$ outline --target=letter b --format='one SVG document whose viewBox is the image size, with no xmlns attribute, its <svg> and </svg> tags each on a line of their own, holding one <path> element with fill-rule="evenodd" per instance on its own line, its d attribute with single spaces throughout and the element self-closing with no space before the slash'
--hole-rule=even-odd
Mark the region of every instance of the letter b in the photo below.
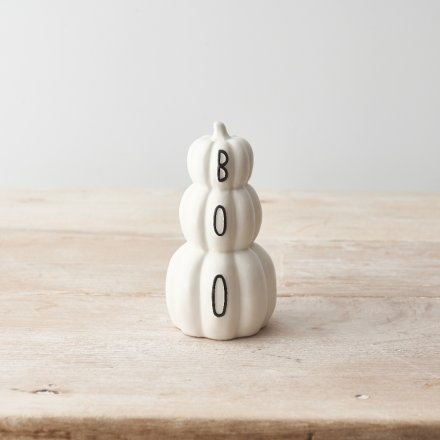
<svg viewBox="0 0 440 440">
<path fill-rule="evenodd" d="M 219 182 L 223 182 L 227 180 L 229 174 L 227 169 L 226 166 L 229 160 L 229 156 L 225 150 L 220 149 L 219 151 L 218 149 L 218 161 L 217 174 L 218 180 Z"/>
</svg>

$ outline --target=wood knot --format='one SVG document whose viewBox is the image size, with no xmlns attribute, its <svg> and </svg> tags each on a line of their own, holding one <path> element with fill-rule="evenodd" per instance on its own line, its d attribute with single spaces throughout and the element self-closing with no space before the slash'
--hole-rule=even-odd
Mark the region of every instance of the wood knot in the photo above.
<svg viewBox="0 0 440 440">
<path fill-rule="evenodd" d="M 39 389 L 31 391 L 31 393 L 36 394 L 60 394 L 60 392 L 54 389 L 46 388 L 41 388 L 43 389 Z"/>
</svg>

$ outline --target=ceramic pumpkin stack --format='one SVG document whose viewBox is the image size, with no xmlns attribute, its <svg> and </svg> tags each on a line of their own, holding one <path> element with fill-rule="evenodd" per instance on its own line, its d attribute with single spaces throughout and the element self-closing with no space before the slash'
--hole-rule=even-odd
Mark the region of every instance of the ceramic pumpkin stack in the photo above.
<svg viewBox="0 0 440 440">
<path fill-rule="evenodd" d="M 248 142 L 241 138 L 229 135 L 223 123 L 215 122 L 213 135 L 200 137 L 190 147 L 187 160 L 189 173 L 193 183 L 185 192 L 181 201 L 179 213 L 182 230 L 187 242 L 176 251 L 169 263 L 166 282 L 166 292 L 167 306 L 172 322 L 187 335 L 223 340 L 252 335 L 265 326 L 272 314 L 276 303 L 276 278 L 272 260 L 262 247 L 254 243 L 261 225 L 262 213 L 259 198 L 255 191 L 248 183 L 253 168 L 253 152 Z"/>
</svg>

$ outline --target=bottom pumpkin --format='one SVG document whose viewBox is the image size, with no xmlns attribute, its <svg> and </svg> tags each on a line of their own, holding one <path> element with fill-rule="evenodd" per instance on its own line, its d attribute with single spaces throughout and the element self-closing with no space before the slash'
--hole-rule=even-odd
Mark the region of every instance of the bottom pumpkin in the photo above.
<svg viewBox="0 0 440 440">
<path fill-rule="evenodd" d="M 255 243 L 249 249 L 232 252 L 207 252 L 187 242 L 178 249 L 170 260 L 166 280 L 166 298 L 168 310 L 173 324 L 187 335 L 222 340 L 253 335 L 266 325 L 272 314 L 276 303 L 276 279 L 274 266 L 270 257 L 262 247 Z"/>
</svg>

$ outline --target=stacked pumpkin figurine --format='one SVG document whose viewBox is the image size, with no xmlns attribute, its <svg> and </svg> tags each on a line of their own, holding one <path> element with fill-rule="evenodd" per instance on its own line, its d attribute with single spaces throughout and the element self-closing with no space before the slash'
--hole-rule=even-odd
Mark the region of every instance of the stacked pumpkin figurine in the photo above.
<svg viewBox="0 0 440 440">
<path fill-rule="evenodd" d="M 253 166 L 253 152 L 248 142 L 241 138 L 229 135 L 223 123 L 215 122 L 213 135 L 200 137 L 190 147 L 187 161 L 189 173 L 193 183 L 185 192 L 181 201 L 179 213 L 182 230 L 187 242 L 176 251 L 169 263 L 166 282 L 166 297 L 168 310 L 173 324 L 188 335 L 223 340 L 253 335 L 266 325 L 273 312 L 276 301 L 276 279 L 274 266 L 270 257 L 262 247 L 254 243 L 260 229 L 262 218 L 261 204 L 255 190 L 247 183 L 251 175 Z"/>
</svg>

